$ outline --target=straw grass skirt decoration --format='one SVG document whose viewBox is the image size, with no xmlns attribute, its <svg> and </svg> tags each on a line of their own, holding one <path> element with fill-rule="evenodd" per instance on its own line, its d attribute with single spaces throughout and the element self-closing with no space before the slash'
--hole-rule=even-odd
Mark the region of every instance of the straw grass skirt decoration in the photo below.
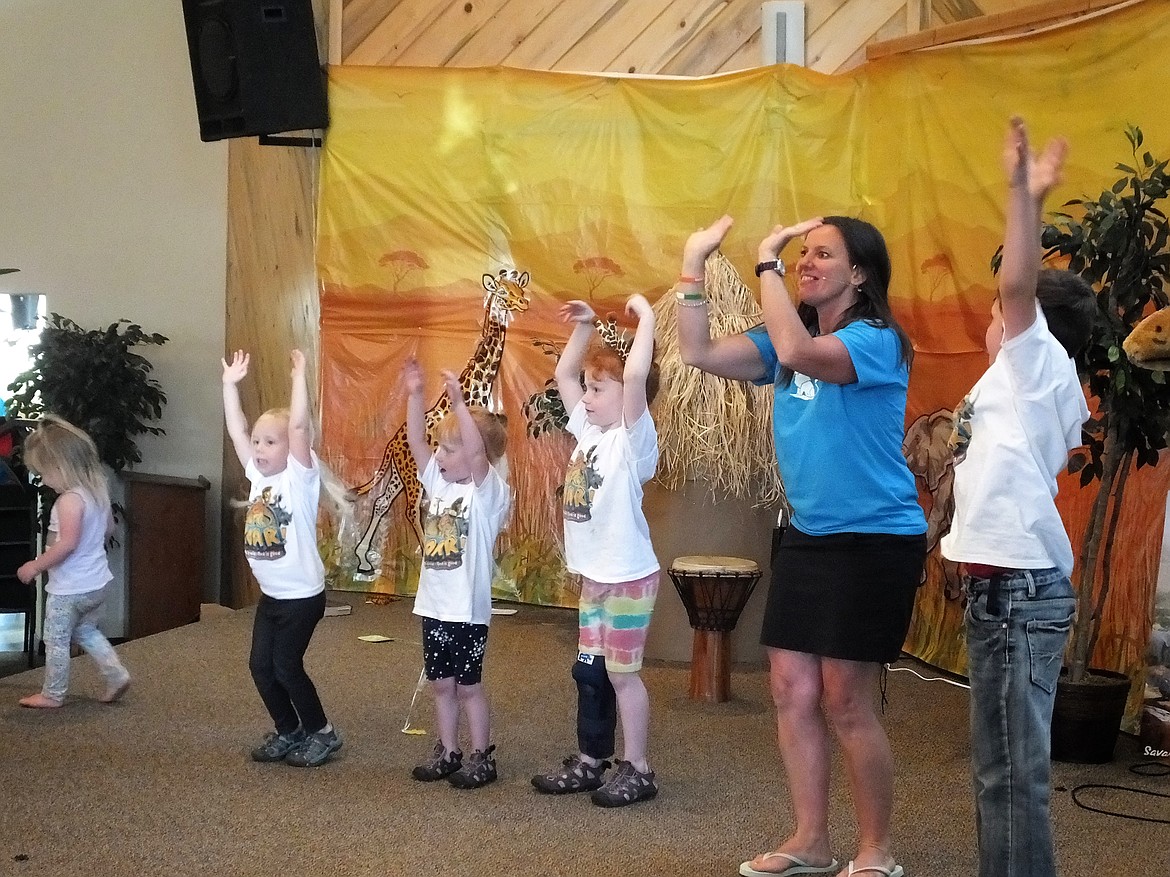
<svg viewBox="0 0 1170 877">
<path fill-rule="evenodd" d="M 654 306 L 657 329 L 657 349 L 662 389 L 656 401 L 654 416 L 659 438 L 660 458 L 656 479 L 667 488 L 676 488 L 691 480 L 707 483 L 713 495 L 751 500 L 758 506 L 786 503 L 776 464 L 772 430 L 772 387 L 719 378 L 684 364 L 679 354 L 675 295 L 670 290 Z M 705 287 L 711 337 L 715 338 L 740 333 L 762 321 L 762 313 L 756 298 L 724 255 L 716 250 L 705 264 Z"/>
</svg>

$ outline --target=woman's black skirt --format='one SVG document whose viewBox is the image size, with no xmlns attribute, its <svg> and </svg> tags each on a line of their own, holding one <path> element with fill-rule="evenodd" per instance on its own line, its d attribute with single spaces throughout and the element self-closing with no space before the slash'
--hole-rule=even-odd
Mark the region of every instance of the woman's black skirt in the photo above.
<svg viewBox="0 0 1170 877">
<path fill-rule="evenodd" d="M 760 642 L 766 646 L 855 661 L 889 663 L 898 658 L 910 624 L 916 591 L 920 584 L 926 548 L 926 537 L 865 533 L 846 533 L 812 537 L 790 526 L 784 534 L 772 563 L 772 580 L 764 616 Z"/>
</svg>

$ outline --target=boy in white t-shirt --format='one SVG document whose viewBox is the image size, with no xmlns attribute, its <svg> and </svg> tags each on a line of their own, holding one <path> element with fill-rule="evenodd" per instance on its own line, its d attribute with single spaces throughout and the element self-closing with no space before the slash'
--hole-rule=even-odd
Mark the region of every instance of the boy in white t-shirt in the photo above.
<svg viewBox="0 0 1170 877">
<path fill-rule="evenodd" d="M 459 789 L 476 789 L 497 779 L 494 745 L 490 744 L 490 711 L 482 680 L 483 662 L 491 613 L 491 584 L 495 567 L 494 546 L 512 501 L 509 487 L 495 465 L 503 456 L 506 442 L 506 421 L 482 408 L 470 409 L 465 403 L 458 377 L 450 371 L 441 372 L 452 408 L 434 428 L 438 447 L 433 452 L 427 440 L 422 369 L 413 357 L 407 361 L 403 379 L 408 396 L 407 438 L 425 495 L 420 510 L 423 537 L 420 579 L 413 612 L 422 617 L 425 674 L 433 692 L 439 739 L 429 760 L 413 769 L 412 776 L 423 783 L 444 779 Z M 459 744 L 459 712 L 467 719 L 473 751 L 465 762 Z"/>
<path fill-rule="evenodd" d="M 1014 118 L 1003 146 L 1009 193 L 999 289 L 986 337 L 990 366 L 956 411 L 953 437 L 955 510 L 950 532 L 941 541 L 944 556 L 965 566 L 967 596 L 966 627 L 971 688 L 972 761 L 981 877 L 1054 877 L 1055 867 L 1050 818 L 1050 729 L 1054 695 L 1075 604 L 1070 578 L 1073 565 L 1072 547 L 1055 504 L 1058 474 L 1066 466 L 1069 452 L 1081 444 L 1081 428 L 1089 413 L 1073 358 L 1088 342 L 1097 310 L 1092 290 L 1078 275 L 1063 271 L 1041 271 L 1040 221 L 1044 198 L 1059 180 L 1066 150 L 1064 140 L 1051 141 L 1039 157 L 1031 154 L 1023 121 Z"/>
<path fill-rule="evenodd" d="M 563 500 L 566 567 L 583 578 L 579 607 L 579 654 L 572 673 L 578 687 L 578 754 L 567 757 L 561 766 L 531 779 L 537 790 L 552 794 L 591 791 L 594 805 L 614 808 L 653 798 L 659 789 L 647 759 L 649 699 L 640 674 L 646 637 L 658 587 L 660 566 L 654 552 L 642 506 L 642 485 L 654 475 L 658 457 L 657 436 L 648 408 L 658 384 L 653 361 L 655 320 L 652 308 L 641 294 L 630 297 L 625 310 L 639 321 L 625 360 L 611 347 L 588 352 L 596 315 L 587 303 L 573 300 L 560 309 L 563 320 L 576 324 L 554 371 L 558 389 L 569 416 L 568 430 L 579 440 L 569 462 Z M 615 773 L 605 782 L 603 776 L 614 750 L 614 734 L 620 716 L 625 758 L 617 761 Z"/>
</svg>

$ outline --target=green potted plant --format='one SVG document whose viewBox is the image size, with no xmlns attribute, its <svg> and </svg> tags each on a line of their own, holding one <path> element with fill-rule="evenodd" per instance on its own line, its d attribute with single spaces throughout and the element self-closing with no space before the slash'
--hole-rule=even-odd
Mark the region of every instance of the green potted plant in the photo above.
<svg viewBox="0 0 1170 877">
<path fill-rule="evenodd" d="M 1096 292 L 1100 318 L 1083 357 L 1083 377 L 1097 407 L 1083 430 L 1085 448 L 1070 459 L 1069 472 L 1079 473 L 1082 486 L 1098 485 L 1077 560 L 1076 580 L 1077 607 L 1053 722 L 1053 757 L 1059 760 L 1101 762 L 1110 760 L 1131 683 L 1123 674 L 1091 670 L 1089 664 L 1100 633 L 1103 608 L 1111 586 L 1112 555 L 1129 473 L 1134 466 L 1156 466 L 1170 427 L 1170 394 L 1166 373 L 1134 367 L 1122 351 L 1123 340 L 1147 314 L 1170 303 L 1167 288 L 1170 283 L 1170 222 L 1160 206 L 1170 190 L 1167 162 L 1144 150 L 1141 129 L 1130 125 L 1125 132 L 1134 158 L 1132 164 L 1116 164 L 1121 176 L 1097 197 L 1070 200 L 1041 231 L 1046 258 L 1058 259 L 1087 280 Z M 1104 736 L 1095 743 L 1087 739 L 1094 732 Z"/>
<path fill-rule="evenodd" d="M 38 342 L 30 348 L 31 366 L 8 386 L 7 410 L 9 418 L 35 419 L 45 412 L 56 414 L 88 432 L 95 442 L 101 459 L 116 472 L 142 459 L 134 438 L 143 434 L 161 435 L 165 430 L 151 424 L 160 418 L 167 398 L 158 382 L 150 376 L 153 364 L 132 349 L 140 345 L 161 345 L 168 340 L 164 335 L 147 333 L 140 326 L 121 319 L 104 329 L 86 330 L 71 320 L 54 313 L 47 318 Z"/>
</svg>

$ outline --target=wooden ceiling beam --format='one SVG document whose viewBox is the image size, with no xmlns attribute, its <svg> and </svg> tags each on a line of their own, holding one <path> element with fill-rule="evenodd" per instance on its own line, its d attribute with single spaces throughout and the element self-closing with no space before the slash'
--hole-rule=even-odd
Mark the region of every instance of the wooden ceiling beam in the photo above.
<svg viewBox="0 0 1170 877">
<path fill-rule="evenodd" d="M 1128 5 L 1132 0 L 1049 0 L 1041 3 L 924 30 L 901 37 L 866 45 L 866 61 L 902 53 L 944 45 L 950 43 L 1024 30 L 1115 6 Z"/>
</svg>

